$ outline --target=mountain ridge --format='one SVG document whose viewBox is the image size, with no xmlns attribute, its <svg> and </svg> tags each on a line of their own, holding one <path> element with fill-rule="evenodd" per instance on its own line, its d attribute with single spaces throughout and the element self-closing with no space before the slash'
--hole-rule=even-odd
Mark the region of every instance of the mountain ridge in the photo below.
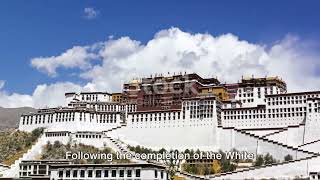
<svg viewBox="0 0 320 180">
<path fill-rule="evenodd" d="M 36 108 L 28 107 L 8 108 L 0 107 L 0 130 L 8 129 L 17 128 L 19 124 L 19 121 L 21 114 L 32 112 L 36 112 L 38 110 L 34 109 Z"/>
</svg>

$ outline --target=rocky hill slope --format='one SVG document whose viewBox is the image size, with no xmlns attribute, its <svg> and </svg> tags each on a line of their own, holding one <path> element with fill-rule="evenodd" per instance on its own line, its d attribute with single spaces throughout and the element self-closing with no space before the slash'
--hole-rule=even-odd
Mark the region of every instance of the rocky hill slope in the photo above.
<svg viewBox="0 0 320 180">
<path fill-rule="evenodd" d="M 1 130 L 7 129 L 14 128 L 18 127 L 20 115 L 24 113 L 33 112 L 37 111 L 36 110 L 36 109 L 28 107 L 12 108 L 6 108 L 0 107 L 0 130 Z"/>
</svg>

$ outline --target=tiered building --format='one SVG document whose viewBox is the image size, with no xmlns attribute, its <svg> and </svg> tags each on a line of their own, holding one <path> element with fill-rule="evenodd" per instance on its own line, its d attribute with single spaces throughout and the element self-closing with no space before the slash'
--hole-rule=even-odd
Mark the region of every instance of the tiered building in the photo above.
<svg viewBox="0 0 320 180">
<path fill-rule="evenodd" d="M 196 74 L 187 74 L 183 75 L 176 75 L 168 77 L 160 76 L 145 78 L 124 84 L 122 93 L 93 92 L 69 93 L 65 93 L 67 106 L 47 109 L 41 109 L 36 113 L 25 114 L 21 116 L 20 126 L 20 130 L 30 131 L 38 127 L 44 127 L 48 128 L 55 127 L 65 127 L 70 123 L 75 127 L 80 127 L 84 130 L 93 129 L 102 131 L 125 124 L 129 122 L 140 122 L 173 121 L 177 119 L 185 121 L 207 118 L 217 122 L 219 126 L 226 127 L 234 127 L 242 129 L 277 128 L 285 127 L 289 125 L 299 125 L 305 121 L 308 109 L 307 103 L 307 99 L 319 97 L 319 92 L 309 92 L 287 93 L 286 83 L 277 77 L 255 78 L 242 78 L 240 82 L 232 84 L 221 84 L 216 78 L 202 78 Z"/>
<path fill-rule="evenodd" d="M 226 151 L 234 149 L 250 152 L 256 154 L 264 154 L 269 153 L 277 159 L 282 159 L 285 155 L 290 154 L 297 160 L 304 162 L 320 151 L 320 134 L 318 130 L 320 123 L 320 91 L 301 92 L 287 93 L 286 83 L 278 77 L 251 78 L 241 78 L 240 82 L 229 84 L 222 84 L 215 78 L 203 78 L 196 74 L 179 74 L 171 76 L 164 76 L 160 75 L 153 77 L 139 79 L 124 84 L 122 92 L 118 93 L 96 92 L 66 93 L 66 105 L 61 107 L 41 109 L 37 112 L 21 115 L 19 129 L 23 131 L 31 131 L 39 127 L 46 127 L 45 140 L 52 142 L 58 140 L 64 143 L 70 142 L 81 143 L 102 147 L 109 145 L 113 146 L 109 139 L 118 140 L 123 143 L 133 145 L 140 145 L 155 149 L 165 148 L 170 149 L 197 149 L 215 151 L 221 150 Z"/>
</svg>

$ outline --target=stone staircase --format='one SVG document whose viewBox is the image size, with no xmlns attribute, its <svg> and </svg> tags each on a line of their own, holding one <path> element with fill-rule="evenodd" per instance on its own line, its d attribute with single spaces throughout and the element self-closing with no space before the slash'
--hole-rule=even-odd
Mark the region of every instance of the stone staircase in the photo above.
<svg viewBox="0 0 320 180">
<path fill-rule="evenodd" d="M 225 176 L 232 175 L 239 173 L 247 172 L 249 171 L 253 171 L 259 169 L 265 169 L 269 167 L 276 167 L 292 163 L 292 164 L 298 162 L 310 160 L 314 158 L 316 158 L 320 156 L 320 155 L 314 155 L 312 156 L 295 160 L 287 161 L 279 163 L 268 164 L 266 165 L 255 167 L 251 167 L 238 170 L 230 172 L 228 172 L 212 175 L 209 176 L 209 179 L 225 179 Z M 230 179 L 232 178 L 226 177 L 226 179 Z"/>
<path fill-rule="evenodd" d="M 113 138 L 106 135 L 105 137 L 105 141 L 106 140 L 110 142 L 108 143 L 111 148 L 115 151 L 123 155 L 124 154 L 131 154 L 132 157 L 135 157 L 135 152 L 133 152 L 128 149 L 126 144 L 121 142 L 118 140 Z M 135 160 L 134 158 L 130 160 L 136 163 L 145 163 L 147 162 L 142 160 L 136 159 Z"/>
<path fill-rule="evenodd" d="M 288 130 L 291 128 L 298 128 L 302 126 L 305 126 L 305 123 L 301 123 L 297 125 L 292 125 L 285 127 L 281 128 L 280 130 L 272 133 L 267 134 L 261 137 L 266 137 L 274 135 Z"/>
<path fill-rule="evenodd" d="M 105 131 L 103 131 L 103 133 L 107 133 L 112 131 L 128 126 L 126 124 L 122 124 L 120 125 Z"/>
<path fill-rule="evenodd" d="M 320 141 L 320 139 L 307 143 L 303 144 L 298 146 L 298 148 L 300 148 L 304 146 L 310 145 L 316 143 Z"/>
<path fill-rule="evenodd" d="M 229 128 L 223 127 L 220 128 L 225 129 L 233 129 L 235 131 L 245 135 L 248 136 L 252 137 L 256 139 L 262 140 L 264 142 L 271 143 L 282 147 L 285 148 L 298 152 L 307 154 L 311 156 L 316 155 L 318 155 L 318 153 L 311 152 L 301 149 L 297 147 L 290 146 L 276 141 L 271 140 L 265 137 L 263 137 L 253 134 L 250 133 L 245 131 L 246 130 L 237 129 L 233 127 L 227 127 Z"/>
<path fill-rule="evenodd" d="M 122 154 L 127 153 L 127 150 L 123 147 L 120 145 L 119 141 L 115 139 L 108 135 L 110 133 L 113 131 L 120 129 L 127 126 L 126 125 L 125 123 L 120 123 L 120 125 L 116 127 L 112 128 L 102 132 L 104 134 L 103 136 L 104 138 L 113 150 Z"/>
<path fill-rule="evenodd" d="M 104 140 L 106 140 L 107 144 L 115 151 L 121 154 L 131 154 L 133 158 L 135 154 L 135 152 L 130 151 L 127 146 L 128 145 L 124 143 L 119 140 L 112 137 L 107 134 L 111 132 L 127 126 L 125 122 L 124 122 L 119 126 L 115 127 L 105 131 L 103 131 L 104 136 Z M 147 161 L 144 161 L 136 159 L 132 159 L 133 162 L 140 163 L 144 163 Z"/>
<path fill-rule="evenodd" d="M 183 171 L 179 171 L 178 170 L 177 175 L 180 175 L 186 178 L 186 180 L 200 180 L 219 179 L 234 179 L 229 177 L 230 176 L 241 173 L 246 172 L 252 171 L 269 168 L 270 167 L 279 167 L 283 165 L 293 164 L 298 162 L 307 161 L 316 158 L 320 157 L 320 155 L 314 155 L 312 156 L 295 160 L 288 161 L 279 163 L 268 164 L 266 165 L 255 167 L 244 168 L 239 170 L 217 174 L 209 175 L 205 176 L 201 175 L 197 175 L 191 174 Z M 245 178 L 251 178 L 249 177 L 242 177 Z"/>
<path fill-rule="evenodd" d="M 42 147 L 46 144 L 46 141 L 45 134 L 42 134 L 40 138 L 38 138 L 37 142 L 33 145 L 32 146 L 22 157 L 15 161 L 16 162 L 9 167 L 11 168 L 7 170 L 3 173 L 4 177 L 18 177 L 19 175 L 19 164 L 24 160 L 31 160 L 35 158 L 36 156 L 40 155 L 42 151 Z"/>
<path fill-rule="evenodd" d="M 205 176 L 195 175 L 185 172 L 181 171 L 177 172 L 177 175 L 180 175 L 186 178 L 186 180 L 196 180 L 217 179 L 233 179 L 228 176 L 231 176 L 235 174 L 240 173 L 252 171 L 259 169 L 264 169 L 270 167 L 280 167 L 280 166 L 292 163 L 293 164 L 298 162 L 307 161 L 316 158 L 320 157 L 320 153 L 311 152 L 301 149 L 300 148 L 306 145 L 312 144 L 320 141 L 320 139 L 312 142 L 301 145 L 297 147 L 290 146 L 285 144 L 274 141 L 267 138 L 268 135 L 263 136 L 259 136 L 255 134 L 250 133 L 245 130 L 238 129 L 233 127 L 224 127 L 220 126 L 219 128 L 224 129 L 231 129 L 242 134 L 258 139 L 264 142 L 270 143 L 289 149 L 299 152 L 308 154 L 310 156 L 294 160 L 277 163 L 270 164 L 257 167 L 253 167 L 245 168 L 231 172 L 227 172 L 213 175 Z M 270 133 L 271 136 L 271 134 L 275 134 L 288 130 L 289 128 L 302 126 L 305 124 L 300 124 L 296 126 L 289 126 L 280 130 L 276 132 Z"/>
</svg>

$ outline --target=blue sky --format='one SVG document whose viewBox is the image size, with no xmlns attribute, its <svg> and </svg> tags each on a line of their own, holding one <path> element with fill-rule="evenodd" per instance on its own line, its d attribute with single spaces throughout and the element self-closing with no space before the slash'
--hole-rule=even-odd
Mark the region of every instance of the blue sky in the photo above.
<svg viewBox="0 0 320 180">
<path fill-rule="evenodd" d="M 160 1 L 120 1 L 65 1 L 61 0 L 55 1 L 21 1 L 10 0 L 1 2 L 0 9 L 0 57 L 3 63 L 0 69 L 0 79 L 5 81 L 4 90 L 8 93 L 32 94 L 37 85 L 46 83 L 47 84 L 64 81 L 68 81 L 84 85 L 88 81 L 77 76 L 79 69 L 63 69 L 59 71 L 59 76 L 52 78 L 30 66 L 30 59 L 37 57 L 44 57 L 57 56 L 73 46 L 83 46 L 105 41 L 111 36 L 115 39 L 126 36 L 139 41 L 143 44 L 153 38 L 155 34 L 161 30 L 176 27 L 185 32 L 194 33 L 208 33 L 214 36 L 231 33 L 243 40 L 256 44 L 271 46 L 288 35 L 292 34 L 307 41 L 312 41 L 312 48 L 319 50 L 319 46 L 317 42 L 320 38 L 320 10 L 320 1 L 284 1 L 251 1 L 247 0 L 237 1 L 211 1 L 207 0 L 181 1 L 164 0 Z M 96 17 L 90 18 L 85 17 L 84 9 L 90 7 L 97 13 Z"/>
</svg>

